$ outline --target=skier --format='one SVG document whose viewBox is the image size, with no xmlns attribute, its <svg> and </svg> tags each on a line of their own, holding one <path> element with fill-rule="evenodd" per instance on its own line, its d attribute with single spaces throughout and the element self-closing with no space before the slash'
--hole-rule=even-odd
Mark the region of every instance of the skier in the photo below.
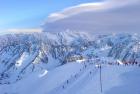
<svg viewBox="0 0 140 94">
<path fill-rule="evenodd" d="M 135 62 L 136 66 L 138 63 L 136 60 Z"/>
<path fill-rule="evenodd" d="M 62 88 L 64 89 L 65 88 L 63 84 Z"/>
<path fill-rule="evenodd" d="M 69 83 L 68 79 L 67 81 L 67 85 Z"/>
<path fill-rule="evenodd" d="M 118 67 L 120 64 L 118 61 L 117 63 Z"/>
<path fill-rule="evenodd" d="M 92 73 L 90 70 L 90 75 Z"/>
<path fill-rule="evenodd" d="M 75 78 L 77 78 L 77 74 L 75 74 Z"/>
<path fill-rule="evenodd" d="M 85 69 L 87 66 L 88 65 L 85 65 Z"/>
</svg>

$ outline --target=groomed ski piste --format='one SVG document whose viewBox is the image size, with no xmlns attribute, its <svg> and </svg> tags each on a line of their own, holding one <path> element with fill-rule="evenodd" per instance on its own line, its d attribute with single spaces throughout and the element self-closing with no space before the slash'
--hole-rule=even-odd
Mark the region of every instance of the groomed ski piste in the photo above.
<svg viewBox="0 0 140 94">
<path fill-rule="evenodd" d="M 87 60 L 89 61 L 84 61 L 72 62 L 56 68 L 50 71 L 44 70 L 40 73 L 37 72 L 32 74 L 28 77 L 24 79 L 23 79 L 15 84 L 8 85 L 4 85 L 0 88 L 0 92 L 1 90 L 9 88 L 9 91 L 7 90 L 7 93 L 1 92 L 1 94 L 28 94 L 30 91 L 30 94 L 139 94 L 140 90 L 139 88 L 140 78 L 140 68 L 138 65 L 134 65 L 130 64 L 130 65 L 111 63 L 108 63 L 104 61 L 94 60 Z M 8 93 L 8 92 L 12 92 L 13 93 Z"/>
</svg>

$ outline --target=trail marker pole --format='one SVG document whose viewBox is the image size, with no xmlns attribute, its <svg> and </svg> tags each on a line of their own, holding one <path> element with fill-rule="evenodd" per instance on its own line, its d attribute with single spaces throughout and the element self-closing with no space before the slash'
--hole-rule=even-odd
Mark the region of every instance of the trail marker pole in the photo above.
<svg viewBox="0 0 140 94">
<path fill-rule="evenodd" d="M 99 67 L 100 71 L 100 90 L 102 94 L 102 67 L 100 63 Z"/>
</svg>

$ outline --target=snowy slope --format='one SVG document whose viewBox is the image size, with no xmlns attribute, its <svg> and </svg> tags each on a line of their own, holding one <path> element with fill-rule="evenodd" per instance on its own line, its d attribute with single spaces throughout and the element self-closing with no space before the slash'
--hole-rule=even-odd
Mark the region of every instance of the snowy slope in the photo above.
<svg viewBox="0 0 140 94">
<path fill-rule="evenodd" d="M 99 68 L 95 67 L 95 65 L 87 65 L 87 67 L 85 69 L 83 64 L 75 63 L 71 63 L 59 67 L 47 73 L 45 76 L 41 77 L 37 76 L 41 73 L 35 74 L 31 74 L 30 77 L 27 78 L 15 84 L 9 85 L 5 85 L 0 87 L 0 91 L 4 91 L 2 89 L 6 90 L 5 92 L 7 92 L 9 94 L 25 94 L 29 93 L 34 94 L 84 94 L 119 94 L 117 93 L 122 94 L 136 94 L 140 92 L 139 86 L 140 78 L 140 68 L 136 66 L 116 66 L 118 65 L 113 66 L 107 65 L 109 66 L 103 65 L 102 68 L 102 83 L 103 87 L 102 93 L 101 93 L 100 88 L 100 83 Z M 10 88 L 10 90 L 8 90 L 6 89 Z M 1 93 L 4 94 L 3 92 Z M 91 75 L 90 73 L 91 71 Z M 76 74 L 76 78 L 75 76 Z M 68 84 L 67 82 L 68 80 Z M 63 87 L 64 85 L 64 89 Z"/>
<path fill-rule="evenodd" d="M 131 94 L 136 92 L 136 94 L 140 92 L 138 88 L 139 86 L 139 74 L 140 68 L 137 66 L 140 66 L 140 41 L 138 35 L 121 34 L 113 35 L 103 35 L 95 36 L 89 33 L 69 31 L 64 32 L 54 33 L 45 32 L 47 33 L 28 34 L 24 34 L 6 35 L 0 37 L 0 81 L 0 88 L 1 94 L 29 94 L 27 93 L 36 94 L 84 94 L 88 91 L 88 94 L 93 94 L 94 91 L 97 94 L 101 94 L 100 88 L 99 75 L 100 71 L 97 66 L 98 62 L 102 64 L 102 69 L 103 89 L 103 94 L 112 94 L 126 92 L 126 94 Z M 135 90 L 129 93 L 130 88 Z M 133 84 L 129 86 L 131 87 L 126 87 L 127 84 Z M 130 81 L 134 80 L 133 83 Z"/>
<path fill-rule="evenodd" d="M 100 88 L 100 82 L 99 73 L 99 69 L 93 66 L 87 70 L 81 75 L 80 74 L 76 77 L 78 78 L 71 78 L 68 80 L 69 82 L 67 85 L 66 82 L 65 82 L 59 86 L 53 89 L 51 92 L 47 93 L 47 94 L 119 94 L 132 94 L 132 93 L 136 94 L 140 92 L 139 87 L 139 78 L 140 78 L 139 74 L 140 69 L 138 67 L 134 67 L 114 66 L 103 66 L 102 73 L 102 81 L 103 87 L 102 93 L 101 93 Z M 63 90 L 63 85 L 65 86 Z M 91 74 L 89 73 L 92 72 Z M 132 88 L 134 89 L 131 89 Z"/>
</svg>

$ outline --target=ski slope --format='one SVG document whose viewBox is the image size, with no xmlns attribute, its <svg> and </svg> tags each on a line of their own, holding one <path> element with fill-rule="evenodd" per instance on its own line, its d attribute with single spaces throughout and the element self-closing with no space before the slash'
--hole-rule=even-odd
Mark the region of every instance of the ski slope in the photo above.
<svg viewBox="0 0 140 94">
<path fill-rule="evenodd" d="M 69 63 L 62 66 L 56 68 L 56 69 L 47 72 L 45 71 L 40 72 L 42 73 L 37 72 L 24 79 L 23 79 L 15 84 L 8 85 L 4 85 L 0 87 L 1 94 L 5 94 L 6 91 L 8 94 L 28 94 L 30 91 L 30 94 L 139 94 L 140 92 L 140 88 L 139 90 L 140 84 L 140 69 L 138 66 L 132 65 L 134 66 L 128 65 L 129 66 L 123 65 L 105 65 L 107 64 L 102 65 L 101 73 L 102 83 L 102 91 L 101 93 L 100 76 L 100 69 L 97 65 L 93 63 L 86 62 L 84 63 Z M 42 76 L 39 75 L 43 74 L 42 75 Z M 10 93 L 8 93 L 9 90 Z"/>
<path fill-rule="evenodd" d="M 103 66 L 102 71 L 102 91 L 101 93 L 100 78 L 100 73 L 99 68 L 94 65 L 92 67 L 91 64 L 88 68 L 83 70 L 85 71 L 81 73 L 77 73 L 77 77 L 76 78 L 70 77 L 72 78 L 68 79 L 69 83 L 67 83 L 65 82 L 51 90 L 51 92 L 45 93 L 43 94 L 136 94 L 140 92 L 139 87 L 140 85 L 138 83 L 140 82 L 139 77 L 140 79 L 139 73 L 140 75 L 140 69 L 135 66 L 121 66 L 113 65 L 115 66 L 107 65 L 109 66 L 103 65 L 102 68 Z M 132 80 L 133 82 L 133 83 L 131 82 Z M 131 89 L 132 87 L 133 89 L 133 90 Z M 127 87 L 125 86 L 128 85 Z M 65 86 L 64 88 L 62 87 Z M 133 73 L 134 71 L 134 75 Z"/>
</svg>

